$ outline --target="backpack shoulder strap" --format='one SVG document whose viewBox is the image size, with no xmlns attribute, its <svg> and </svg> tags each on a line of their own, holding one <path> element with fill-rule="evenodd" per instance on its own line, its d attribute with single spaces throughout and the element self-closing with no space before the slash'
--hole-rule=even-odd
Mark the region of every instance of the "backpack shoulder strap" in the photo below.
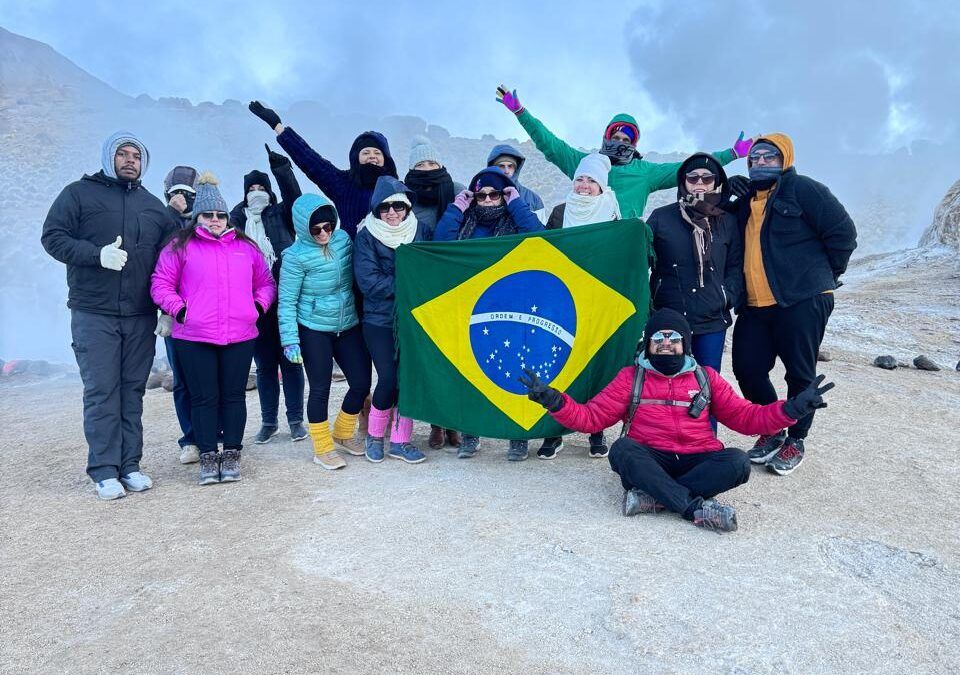
<svg viewBox="0 0 960 675">
<path fill-rule="evenodd" d="M 698 364 L 695 369 L 694 373 L 702 394 L 708 403 L 711 401 L 711 394 L 710 381 L 708 376 L 704 369 Z"/>
<path fill-rule="evenodd" d="M 625 436 L 631 425 L 637 409 L 640 404 L 646 369 L 639 365 L 637 365 L 634 372 L 631 398 L 626 419 L 621 430 L 621 437 Z"/>
</svg>

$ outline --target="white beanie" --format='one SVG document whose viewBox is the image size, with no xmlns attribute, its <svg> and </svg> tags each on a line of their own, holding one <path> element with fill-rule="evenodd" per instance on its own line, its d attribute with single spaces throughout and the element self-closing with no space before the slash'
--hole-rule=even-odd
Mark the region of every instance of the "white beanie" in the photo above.
<svg viewBox="0 0 960 675">
<path fill-rule="evenodd" d="M 607 156 L 597 153 L 592 153 L 584 157 L 580 162 L 574 174 L 574 178 L 581 176 L 586 176 L 591 178 L 599 184 L 604 192 L 608 186 L 608 175 L 611 168 L 611 164 L 610 160 Z"/>
<path fill-rule="evenodd" d="M 413 170 L 418 163 L 424 161 L 433 161 L 442 166 L 442 162 L 438 151 L 428 138 L 421 136 L 416 136 L 412 139 L 409 160 L 409 169 Z"/>
</svg>

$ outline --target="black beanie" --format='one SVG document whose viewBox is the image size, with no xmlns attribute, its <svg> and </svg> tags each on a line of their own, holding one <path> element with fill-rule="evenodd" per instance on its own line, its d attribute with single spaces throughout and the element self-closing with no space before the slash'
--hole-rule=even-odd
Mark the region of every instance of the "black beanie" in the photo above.
<svg viewBox="0 0 960 675">
<path fill-rule="evenodd" d="M 258 184 L 264 186 L 267 192 L 272 195 L 272 188 L 269 176 L 263 172 L 258 170 L 254 170 L 244 176 L 244 195 L 248 192 L 251 185 Z"/>
<path fill-rule="evenodd" d="M 337 222 L 336 214 L 333 207 L 329 205 L 323 205 L 314 210 L 309 219 L 308 227 L 321 223 L 326 222 L 332 223 L 336 228 Z"/>
<path fill-rule="evenodd" d="M 644 353 L 649 357 L 649 339 L 655 332 L 665 329 L 679 332 L 683 339 L 683 352 L 689 356 L 692 352 L 692 333 L 689 324 L 683 315 L 671 308 L 663 308 L 654 312 L 649 318 L 644 331 Z"/>
</svg>

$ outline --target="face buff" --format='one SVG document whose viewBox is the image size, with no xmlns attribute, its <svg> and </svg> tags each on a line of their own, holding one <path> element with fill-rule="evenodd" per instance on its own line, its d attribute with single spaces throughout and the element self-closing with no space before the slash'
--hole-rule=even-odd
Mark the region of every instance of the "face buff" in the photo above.
<svg viewBox="0 0 960 675">
<path fill-rule="evenodd" d="M 268 192 L 257 190 L 253 190 L 249 192 L 248 191 L 246 200 L 248 209 L 255 214 L 260 214 L 269 204 L 270 198 Z"/>
<path fill-rule="evenodd" d="M 617 165 L 624 165 L 630 163 L 638 153 L 632 145 L 613 139 L 605 139 L 600 150 L 600 153 L 610 158 L 611 163 Z"/>
</svg>

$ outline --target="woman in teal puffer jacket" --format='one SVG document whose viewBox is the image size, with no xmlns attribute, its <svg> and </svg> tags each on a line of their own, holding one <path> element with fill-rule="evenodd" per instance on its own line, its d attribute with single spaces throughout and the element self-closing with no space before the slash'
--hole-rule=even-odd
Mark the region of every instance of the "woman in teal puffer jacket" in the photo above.
<svg viewBox="0 0 960 675">
<path fill-rule="evenodd" d="M 304 194 L 293 203 L 292 213 L 296 236 L 296 242 L 283 252 L 278 293 L 280 339 L 287 360 L 304 365 L 310 386 L 307 408 L 308 429 L 314 446 L 314 462 L 330 470 L 347 466 L 335 447 L 340 446 L 350 454 L 364 455 L 364 447 L 354 437 L 358 417 L 371 386 L 371 360 L 360 328 L 353 295 L 353 244 L 348 234 L 339 227 L 339 217 L 333 203 L 323 194 Z M 334 359 L 346 377 L 349 388 L 334 424 L 332 436 L 328 421 L 328 402 Z"/>
</svg>

